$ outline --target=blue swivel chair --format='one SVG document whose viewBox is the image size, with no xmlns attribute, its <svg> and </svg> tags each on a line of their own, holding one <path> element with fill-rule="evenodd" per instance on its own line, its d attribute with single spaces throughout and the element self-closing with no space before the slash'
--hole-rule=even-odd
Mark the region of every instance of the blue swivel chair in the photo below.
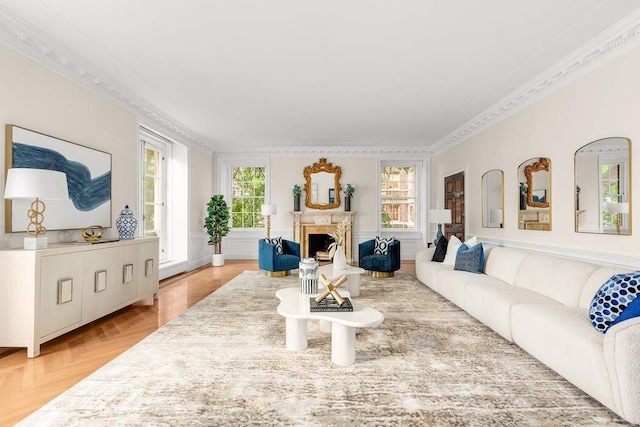
<svg viewBox="0 0 640 427">
<path fill-rule="evenodd" d="M 389 244 L 386 255 L 374 254 L 375 238 L 359 244 L 359 266 L 368 272 L 372 276 L 378 278 L 386 278 L 394 276 L 394 272 L 400 269 L 400 241 L 396 239 L 395 241 Z"/>
<path fill-rule="evenodd" d="M 265 241 L 265 239 L 259 239 L 259 268 L 265 271 L 267 276 L 274 277 L 281 277 L 289 275 L 291 270 L 299 268 L 300 256 L 300 247 L 299 243 L 282 239 L 283 253 L 281 254 L 277 253 L 276 245 Z"/>
</svg>

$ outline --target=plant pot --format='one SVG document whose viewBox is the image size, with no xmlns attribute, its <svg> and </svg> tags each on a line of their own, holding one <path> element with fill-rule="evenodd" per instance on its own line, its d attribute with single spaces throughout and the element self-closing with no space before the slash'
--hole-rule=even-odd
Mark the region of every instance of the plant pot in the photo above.
<svg viewBox="0 0 640 427">
<path fill-rule="evenodd" d="M 300 197 L 294 197 L 294 210 L 295 212 L 299 212 L 300 210 Z"/>
<path fill-rule="evenodd" d="M 345 196 L 344 201 L 344 211 L 346 212 L 351 211 L 351 197 Z"/>
<path fill-rule="evenodd" d="M 212 266 L 216 267 L 219 266 L 223 266 L 224 264 L 224 254 L 213 254 L 212 257 Z"/>
<path fill-rule="evenodd" d="M 526 210 L 526 195 L 524 194 L 520 194 L 520 210 Z"/>
</svg>

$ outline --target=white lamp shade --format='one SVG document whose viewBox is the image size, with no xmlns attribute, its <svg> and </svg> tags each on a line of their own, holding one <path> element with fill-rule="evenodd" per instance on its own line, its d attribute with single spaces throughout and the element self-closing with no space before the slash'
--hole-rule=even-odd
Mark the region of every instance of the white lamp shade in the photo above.
<svg viewBox="0 0 640 427">
<path fill-rule="evenodd" d="M 38 198 L 44 200 L 67 200 L 69 198 L 66 174 L 62 172 L 41 169 L 19 168 L 13 168 L 8 170 L 4 195 L 5 199 L 33 199 Z"/>
<path fill-rule="evenodd" d="M 271 215 L 275 215 L 277 210 L 277 206 L 276 205 L 266 204 L 261 206 L 261 214 L 264 216 Z"/>
<path fill-rule="evenodd" d="M 501 209 L 491 209 L 490 212 L 490 223 L 494 224 L 498 224 L 502 223 L 503 215 L 503 210 Z"/>
<path fill-rule="evenodd" d="M 451 210 L 445 209 L 433 209 L 429 211 L 429 222 L 435 224 L 451 224 Z"/>
<path fill-rule="evenodd" d="M 610 203 L 606 205 L 606 211 L 612 213 L 620 213 L 622 214 L 629 213 L 629 203 L 624 202 L 621 202 L 617 203 Z"/>
</svg>

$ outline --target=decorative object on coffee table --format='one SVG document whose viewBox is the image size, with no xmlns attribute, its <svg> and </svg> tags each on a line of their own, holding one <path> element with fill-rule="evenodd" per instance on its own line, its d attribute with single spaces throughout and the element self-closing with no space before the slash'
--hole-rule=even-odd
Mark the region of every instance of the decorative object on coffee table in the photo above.
<svg viewBox="0 0 640 427">
<path fill-rule="evenodd" d="M 83 229 L 81 234 L 84 240 L 88 242 L 96 242 L 101 240 L 104 232 L 104 228 L 98 225 L 94 225 Z"/>
<path fill-rule="evenodd" d="M 299 264 L 300 293 L 303 294 L 314 294 L 318 293 L 318 286 L 319 264 L 314 258 L 304 258 Z"/>
<path fill-rule="evenodd" d="M 339 305 L 343 306 L 342 305 L 345 301 L 342 297 L 337 290 L 347 279 L 344 275 L 338 278 L 335 283 L 328 279 L 324 275 L 320 275 L 320 279 L 323 283 L 326 289 L 322 294 L 315 298 L 316 302 L 319 303 L 323 300 L 329 295 L 332 295 Z"/>
<path fill-rule="evenodd" d="M 116 221 L 116 225 L 118 230 L 120 240 L 130 240 L 134 239 L 138 220 L 134 215 L 132 210 L 126 204 L 125 207 L 121 212 L 119 216 Z"/>
<path fill-rule="evenodd" d="M 344 217 L 337 224 L 334 231 L 328 234 L 334 241 L 329 246 L 329 255 L 332 260 L 333 258 L 333 264 L 335 269 L 344 269 L 347 265 L 343 246 L 346 235 L 350 226 L 349 219 L 348 217 Z"/>
</svg>

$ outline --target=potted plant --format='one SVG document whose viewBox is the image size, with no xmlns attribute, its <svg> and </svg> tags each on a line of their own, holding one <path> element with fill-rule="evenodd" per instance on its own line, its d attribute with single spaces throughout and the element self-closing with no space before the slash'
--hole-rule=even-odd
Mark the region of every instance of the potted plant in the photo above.
<svg viewBox="0 0 640 427">
<path fill-rule="evenodd" d="M 300 211 L 300 200 L 302 191 L 300 185 L 297 184 L 293 186 L 292 192 L 294 200 L 294 211 L 296 212 Z"/>
<path fill-rule="evenodd" d="M 345 200 L 345 206 L 344 210 L 346 211 L 350 211 L 351 209 L 351 199 L 355 191 L 355 187 L 350 184 L 346 184 L 346 187 L 344 191 L 345 197 L 344 202 Z"/>
<path fill-rule="evenodd" d="M 214 246 L 214 252 L 212 260 L 212 266 L 220 266 L 224 265 L 224 255 L 221 246 L 222 238 L 228 234 L 230 230 L 229 221 L 230 216 L 228 207 L 224 199 L 223 195 L 213 195 L 207 205 L 207 216 L 205 219 L 205 227 L 209 236 L 208 244 Z"/>
</svg>

